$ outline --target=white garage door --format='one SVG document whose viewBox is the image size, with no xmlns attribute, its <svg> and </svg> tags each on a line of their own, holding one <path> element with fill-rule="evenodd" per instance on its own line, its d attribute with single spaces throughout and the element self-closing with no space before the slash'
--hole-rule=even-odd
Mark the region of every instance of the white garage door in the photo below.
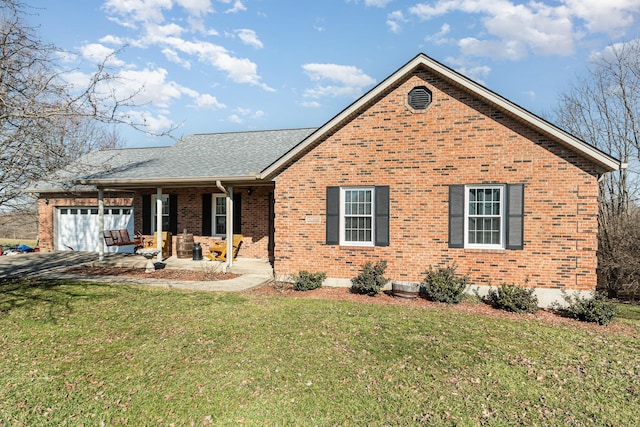
<svg viewBox="0 0 640 427">
<path fill-rule="evenodd" d="M 56 250 L 66 250 L 98 252 L 103 239 L 99 224 L 98 207 L 61 207 L 57 209 Z M 127 229 L 132 239 L 134 235 L 133 222 L 133 209 L 129 207 L 110 207 L 104 209 L 104 230 Z M 114 246 L 110 247 L 104 246 L 105 252 L 117 252 L 130 253 L 134 252 L 134 245 L 118 247 Z"/>
</svg>

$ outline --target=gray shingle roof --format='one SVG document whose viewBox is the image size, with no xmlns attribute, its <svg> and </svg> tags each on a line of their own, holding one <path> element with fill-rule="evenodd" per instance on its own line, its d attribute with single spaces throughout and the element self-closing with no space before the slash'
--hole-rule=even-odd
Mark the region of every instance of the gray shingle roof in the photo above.
<svg viewBox="0 0 640 427">
<path fill-rule="evenodd" d="M 171 182 L 187 178 L 210 180 L 216 178 L 248 177 L 257 175 L 314 132 L 315 128 L 188 135 L 171 147 L 117 149 L 91 152 L 68 167 L 31 186 L 27 191 L 40 192 L 67 190 L 88 190 L 96 187 L 77 184 L 78 181 L 117 183 L 138 182 L 146 180 Z"/>
</svg>

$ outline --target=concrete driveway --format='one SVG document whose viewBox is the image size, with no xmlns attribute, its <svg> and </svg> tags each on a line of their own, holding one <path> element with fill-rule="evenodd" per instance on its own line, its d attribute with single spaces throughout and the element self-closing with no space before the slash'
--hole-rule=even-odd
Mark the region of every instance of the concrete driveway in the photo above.
<svg viewBox="0 0 640 427">
<path fill-rule="evenodd" d="M 180 289 L 216 291 L 241 291 L 257 287 L 269 282 L 273 279 L 273 274 L 270 264 L 264 261 L 247 259 L 237 259 L 230 271 L 240 275 L 235 278 L 222 281 L 181 281 L 146 278 L 131 278 L 120 276 L 89 276 L 66 273 L 59 270 L 87 263 L 94 263 L 101 265 L 138 267 L 143 268 L 147 261 L 142 257 L 125 254 L 105 254 L 104 262 L 98 262 L 98 253 L 84 252 L 62 251 L 61 252 L 31 253 L 6 256 L 0 256 L 0 280 L 27 277 L 37 277 L 62 280 L 84 280 L 115 283 L 148 285 Z M 202 261 L 181 260 L 171 256 L 166 262 L 168 268 L 196 269 L 201 267 Z"/>
<path fill-rule="evenodd" d="M 32 276 L 56 269 L 74 266 L 93 261 L 97 261 L 97 254 L 86 252 L 70 252 L 63 251 L 59 252 L 38 252 L 12 255 L 0 256 L 0 279 L 8 279 Z"/>
</svg>

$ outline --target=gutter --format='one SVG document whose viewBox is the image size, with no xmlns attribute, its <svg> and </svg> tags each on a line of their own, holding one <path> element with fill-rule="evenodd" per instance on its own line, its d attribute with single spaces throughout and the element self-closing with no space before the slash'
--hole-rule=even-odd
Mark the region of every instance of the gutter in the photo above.
<svg viewBox="0 0 640 427">
<path fill-rule="evenodd" d="M 174 185 L 187 185 L 200 184 L 214 181 L 219 182 L 223 181 L 240 182 L 251 182 L 260 179 L 258 175 L 248 175 L 246 176 L 208 177 L 169 178 L 155 178 L 151 179 L 147 178 L 127 179 L 79 179 L 71 181 L 75 184 L 99 186 L 101 187 L 112 186 L 137 186 L 141 187 L 158 186 L 168 187 Z"/>
</svg>

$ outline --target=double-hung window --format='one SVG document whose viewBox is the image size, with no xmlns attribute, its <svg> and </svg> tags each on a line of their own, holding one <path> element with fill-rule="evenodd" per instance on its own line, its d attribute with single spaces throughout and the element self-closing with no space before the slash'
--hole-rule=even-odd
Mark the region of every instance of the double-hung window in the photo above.
<svg viewBox="0 0 640 427">
<path fill-rule="evenodd" d="M 374 187 L 360 187 L 356 188 L 341 188 L 341 204 L 343 212 L 341 218 L 341 238 L 340 244 L 347 245 L 356 245 L 373 246 L 374 226 Z"/>
<path fill-rule="evenodd" d="M 488 248 L 504 248 L 504 186 L 500 186 L 467 186 L 465 193 L 465 213 L 467 229 L 465 236 L 465 247 Z"/>
<path fill-rule="evenodd" d="M 170 200 L 169 195 L 164 195 L 164 193 L 161 197 L 162 203 L 162 211 L 159 213 L 162 217 L 162 231 L 170 231 Z M 153 220 L 151 224 L 151 228 L 152 232 L 156 232 L 156 227 L 158 214 L 157 209 L 157 195 L 153 195 L 152 200 L 152 216 Z"/>
<path fill-rule="evenodd" d="M 382 246 L 389 246 L 389 201 L 390 193 L 389 186 L 380 186 L 342 187 L 326 187 L 326 243 L 330 245 L 361 246 L 365 247 Z"/>
<path fill-rule="evenodd" d="M 213 215 L 212 215 L 214 235 L 221 236 L 226 235 L 226 210 L 227 212 L 226 203 L 226 195 L 217 195 L 213 197 Z"/>
<path fill-rule="evenodd" d="M 523 249 L 524 243 L 524 184 L 488 184 L 484 185 L 449 185 L 449 248 L 500 249 Z"/>
</svg>

